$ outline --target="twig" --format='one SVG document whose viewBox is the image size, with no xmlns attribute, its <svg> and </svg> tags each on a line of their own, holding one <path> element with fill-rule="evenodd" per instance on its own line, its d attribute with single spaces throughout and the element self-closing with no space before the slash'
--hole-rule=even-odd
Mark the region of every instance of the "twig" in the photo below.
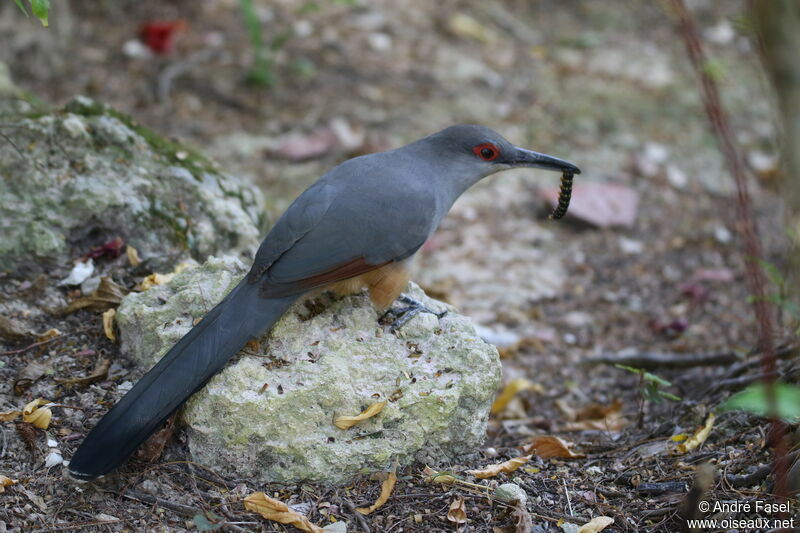
<svg viewBox="0 0 800 533">
<path fill-rule="evenodd" d="M 563 485 L 568 508 L 570 516 L 574 516 L 574 512 L 572 508 L 571 501 L 569 496 L 568 489 L 566 483 L 566 479 L 562 478 Z"/>
<path fill-rule="evenodd" d="M 767 299 L 765 290 L 766 280 L 759 262 L 764 259 L 752 213 L 751 201 L 743 161 L 737 149 L 727 115 L 724 110 L 716 82 L 707 69 L 707 60 L 701 42 L 699 32 L 683 0 L 672 0 L 691 63 L 702 84 L 703 103 L 729 170 L 735 180 L 737 195 L 737 207 L 743 244 L 743 254 L 748 283 L 758 330 L 758 347 L 762 354 L 763 370 L 766 375 L 766 394 L 770 412 L 777 413 L 777 402 L 775 389 L 772 385 L 777 377 L 777 364 L 774 347 L 773 312 Z M 772 440 L 775 444 L 776 493 L 782 498 L 786 497 L 786 476 L 788 469 L 784 439 L 787 429 L 785 424 L 777 418 L 773 418 L 771 426 Z"/>
<path fill-rule="evenodd" d="M 711 387 L 708 393 L 712 395 L 723 390 L 730 389 L 737 390 L 754 382 L 766 379 L 771 376 L 766 373 L 758 373 L 758 374 L 739 376 L 738 377 L 721 380 Z"/>
<path fill-rule="evenodd" d="M 213 58 L 220 53 L 220 49 L 206 48 L 198 51 L 189 56 L 187 59 L 173 63 L 166 67 L 157 78 L 156 97 L 159 102 L 167 102 L 169 99 L 169 93 L 175 80 L 198 65 Z"/>
<path fill-rule="evenodd" d="M 30 345 L 20 349 L 2 352 L 0 352 L 0 356 L 13 355 L 24 352 L 28 350 L 51 342 L 66 336 L 84 332 L 89 331 L 96 328 L 93 326 L 87 326 L 75 330 L 63 333 L 41 341 L 36 342 Z"/>
<path fill-rule="evenodd" d="M 346 509 L 354 516 L 355 520 L 359 525 L 361 529 L 364 533 L 371 533 L 371 530 L 365 518 L 362 514 L 357 511 L 354 505 L 350 500 L 346 499 L 341 499 Z"/>
<path fill-rule="evenodd" d="M 610 364 L 620 364 L 648 370 L 660 368 L 689 368 L 701 366 L 714 366 L 731 364 L 742 359 L 734 352 L 722 352 L 721 353 L 699 354 L 659 353 L 647 353 L 627 355 L 605 354 L 586 359 L 580 363 L 587 365 Z"/>
<path fill-rule="evenodd" d="M 130 490 L 130 489 L 123 493 L 119 492 L 112 492 L 117 495 L 129 499 L 152 505 L 155 505 L 166 508 L 186 517 L 192 518 L 201 511 L 197 508 L 161 499 L 149 494 L 148 494 Z"/>
<path fill-rule="evenodd" d="M 4 133 L 0 132 L 0 136 L 7 142 L 11 145 L 21 158 L 27 162 L 30 160 L 21 150 L 13 140 L 9 136 Z"/>
<path fill-rule="evenodd" d="M 35 347 L 43 345 L 51 342 L 67 335 L 67 333 L 63 333 L 42 341 L 39 341 L 28 346 L 20 349 L 2 352 L 0 352 L 0 355 L 12 355 L 24 352 Z"/>
<path fill-rule="evenodd" d="M 746 486 L 751 486 L 764 480 L 769 474 L 773 472 L 774 468 L 774 464 L 768 464 L 760 467 L 751 473 L 743 475 L 737 475 L 729 474 L 725 476 L 725 479 L 729 485 L 735 488 Z M 790 464 L 800 457 L 800 450 L 796 450 L 786 455 L 787 460 Z"/>
</svg>

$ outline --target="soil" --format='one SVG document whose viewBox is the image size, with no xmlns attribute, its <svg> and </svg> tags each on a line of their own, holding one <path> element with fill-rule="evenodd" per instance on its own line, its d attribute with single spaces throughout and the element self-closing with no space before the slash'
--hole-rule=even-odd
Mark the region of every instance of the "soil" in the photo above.
<svg viewBox="0 0 800 533">
<path fill-rule="evenodd" d="M 477 481 L 465 471 L 519 457 L 534 436 L 555 435 L 573 443 L 579 459 L 543 459 L 535 454 L 521 469 L 483 481 L 489 487 L 512 481 L 526 490 L 533 531 L 563 531 L 602 515 L 615 519 L 605 531 L 673 532 L 680 529 L 679 509 L 689 498 L 697 465 L 711 463 L 716 474 L 705 495 L 709 501 L 765 499 L 773 487 L 768 420 L 740 412 L 719 413 L 704 445 L 681 453 L 675 435 L 692 436 L 729 395 L 758 379 L 757 330 L 746 285 L 733 186 L 707 125 L 695 78 L 670 12 L 659 3 L 568 1 L 319 2 L 291 0 L 255 3 L 270 49 L 272 87 L 260 87 L 246 80 L 254 55 L 238 2 L 130 1 L 53 4 L 49 30 L 23 18 L 10 1 L 0 8 L 1 57 L 19 86 L 55 106 L 80 93 L 108 103 L 155 130 L 176 137 L 213 156 L 221 167 L 251 180 L 266 192 L 272 217 L 328 168 L 352 155 L 397 146 L 456 122 L 476 122 L 495 128 L 516 144 L 575 161 L 585 171 L 574 180 L 622 184 L 638 193 L 638 208 L 633 226 L 596 228 L 574 218 L 550 222 L 538 187 L 556 185 L 558 177 L 542 172 L 509 172 L 486 180 L 465 195 L 418 257 L 416 278 L 431 295 L 454 303 L 498 340 L 506 382 L 521 378 L 533 383 L 492 419 L 485 447 L 438 468 L 467 481 Z M 65 479 L 61 467 L 45 468 L 49 438 L 67 460 L 87 430 L 109 406 L 118 385 L 138 377 L 104 333 L 100 315 L 83 310 L 64 317 L 41 315 L 28 339 L 0 340 L 1 410 L 11 411 L 40 396 L 58 402 L 47 433 L 13 421 L 1 424 L 0 473 L 20 481 L 1 494 L 0 531 L 181 531 L 186 530 L 291 531 L 243 509 L 241 498 L 260 490 L 300 509 L 316 525 L 347 521 L 349 531 L 515 531 L 513 507 L 466 485 L 431 482 L 420 464 L 400 469 L 396 488 L 383 507 L 362 518 L 352 509 L 371 505 L 380 492 L 380 479 L 360 478 L 348 486 L 259 486 L 189 462 L 179 429 L 155 464 L 133 461 L 98 484 L 77 485 Z M 751 36 L 747 33 L 743 1 L 692 1 L 741 147 L 752 169 L 751 192 L 768 262 L 780 266 L 783 234 L 772 166 L 777 144 L 769 97 Z M 177 19 L 186 21 L 170 54 L 141 56 L 127 52 L 145 21 Z M 590 360 L 606 355 L 629 356 L 666 353 L 674 364 L 656 364 L 647 370 L 668 381 L 648 396 L 647 382 L 638 373 Z M 297 161 L 284 145 L 291 136 L 321 135 L 333 122 L 361 141 L 344 146 L 325 141 L 321 152 Z M 1 298 L 36 300 L 35 281 L 5 279 Z M 143 274 L 126 267 L 124 257 L 104 263 L 121 286 L 134 287 Z M 58 380 L 89 375 L 99 357 L 112 361 L 107 378 L 69 386 Z M 15 393 L 19 373 L 35 362 L 48 362 L 48 371 Z M 465 498 L 466 524 L 448 521 L 448 508 L 459 497 Z M 798 377 L 789 347 L 780 368 L 788 381 Z M 688 364 L 706 354 L 730 354 L 705 367 Z M 601 413 L 591 429 L 580 417 L 588 408 Z M 66 275 L 67 266 L 42 282 L 52 284 Z M 40 343 L 39 335 L 53 327 L 61 333 Z M 790 345 L 792 340 L 777 323 L 779 342 Z M 640 359 L 626 366 L 645 368 Z"/>
</svg>

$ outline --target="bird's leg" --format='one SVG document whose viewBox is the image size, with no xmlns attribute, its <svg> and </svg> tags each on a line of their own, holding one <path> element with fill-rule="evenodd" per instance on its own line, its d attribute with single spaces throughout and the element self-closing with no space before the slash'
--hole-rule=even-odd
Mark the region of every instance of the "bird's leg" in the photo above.
<svg viewBox="0 0 800 533">
<path fill-rule="evenodd" d="M 409 321 L 421 312 L 431 313 L 440 319 L 446 315 L 448 311 L 437 312 L 424 305 L 423 303 L 405 294 L 400 294 L 397 300 L 408 305 L 400 308 L 391 308 L 380 318 L 380 322 L 385 323 L 389 318 L 393 319 L 390 325 L 390 331 L 395 332 L 403 326 Z"/>
</svg>

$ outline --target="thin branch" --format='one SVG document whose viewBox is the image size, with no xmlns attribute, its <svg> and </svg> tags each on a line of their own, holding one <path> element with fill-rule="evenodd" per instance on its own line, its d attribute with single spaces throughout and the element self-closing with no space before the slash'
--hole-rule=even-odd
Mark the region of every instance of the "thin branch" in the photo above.
<svg viewBox="0 0 800 533">
<path fill-rule="evenodd" d="M 754 220 L 743 160 L 738 152 L 727 115 L 723 107 L 716 82 L 706 67 L 708 62 L 703 49 L 698 29 L 683 0 L 671 0 L 692 66 L 701 81 L 704 106 L 729 170 L 735 180 L 737 195 L 737 209 L 740 222 L 739 227 L 742 237 L 744 261 L 750 293 L 758 328 L 758 344 L 762 357 L 768 403 L 771 412 L 777 413 L 777 402 L 773 385 L 777 377 L 777 364 L 774 346 L 773 319 L 774 312 L 766 298 L 764 273 L 760 265 L 763 261 L 763 255 Z M 788 468 L 784 438 L 786 427 L 779 419 L 773 418 L 771 430 L 775 444 L 776 493 L 781 497 L 786 497 L 786 475 Z"/>
</svg>

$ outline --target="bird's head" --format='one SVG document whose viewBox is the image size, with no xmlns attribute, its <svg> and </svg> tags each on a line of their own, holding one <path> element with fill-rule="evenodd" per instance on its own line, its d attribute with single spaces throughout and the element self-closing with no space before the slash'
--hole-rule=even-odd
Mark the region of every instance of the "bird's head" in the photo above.
<svg viewBox="0 0 800 533">
<path fill-rule="evenodd" d="M 475 125 L 456 125 L 445 129 L 422 140 L 432 152 L 435 159 L 455 171 L 453 177 L 468 187 L 482 178 L 500 171 L 516 168 L 529 167 L 561 172 L 565 171 L 580 175 L 580 169 L 570 162 L 551 156 L 515 146 L 498 133 L 486 127 Z"/>
</svg>

